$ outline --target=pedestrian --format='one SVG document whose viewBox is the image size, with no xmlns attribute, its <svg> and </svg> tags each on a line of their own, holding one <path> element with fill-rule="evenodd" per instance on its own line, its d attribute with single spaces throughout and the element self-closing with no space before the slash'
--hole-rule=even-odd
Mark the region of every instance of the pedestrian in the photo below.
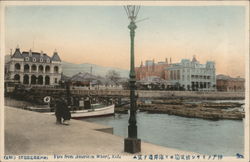
<svg viewBox="0 0 250 162">
<path fill-rule="evenodd" d="M 63 124 L 65 125 L 69 125 L 69 122 L 71 118 L 71 114 L 70 111 L 71 105 L 70 107 L 68 103 L 67 105 L 67 100 L 64 100 L 65 104 L 66 103 L 63 107 L 63 117 L 62 115 L 63 120 Z"/>
<path fill-rule="evenodd" d="M 58 124 L 62 124 L 69 125 L 69 120 L 71 119 L 71 115 L 70 111 L 68 107 L 67 101 L 66 99 L 62 97 L 63 98 L 58 99 L 56 103 L 56 109 L 55 113 L 56 117 L 56 123 Z M 63 122 L 62 120 L 63 118 Z"/>
</svg>

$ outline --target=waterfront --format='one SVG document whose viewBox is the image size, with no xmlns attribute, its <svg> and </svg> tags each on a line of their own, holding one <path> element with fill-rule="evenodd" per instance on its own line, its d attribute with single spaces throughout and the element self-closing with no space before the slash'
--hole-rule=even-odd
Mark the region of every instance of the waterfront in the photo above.
<svg viewBox="0 0 250 162">
<path fill-rule="evenodd" d="M 244 120 L 220 120 L 216 121 L 206 120 L 195 118 L 191 118 L 181 117 L 173 115 L 140 112 L 137 114 L 138 124 L 138 137 L 144 141 L 170 148 L 201 153 L 210 155 L 217 154 L 221 154 L 225 156 L 233 156 L 237 153 L 244 154 Z M 114 128 L 114 134 L 124 137 L 127 137 L 127 130 L 129 114 L 115 114 L 115 116 L 92 118 L 86 119 L 82 119 L 84 120 L 110 126 Z M 25 107 L 29 105 L 35 106 L 28 102 L 14 100 L 6 97 L 5 100 L 5 104 L 20 108 Z M 227 100 L 226 102 L 233 102 L 244 103 L 244 100 Z M 213 101 L 214 102 L 224 102 L 226 101 L 221 100 Z"/>
<path fill-rule="evenodd" d="M 6 156 L 11 155 L 25 156 L 34 155 L 36 156 L 41 155 L 48 155 L 48 161 L 54 160 L 65 161 L 63 160 L 72 161 L 71 156 L 80 155 L 120 155 L 123 161 L 129 161 L 133 159 L 132 155 L 123 151 L 123 143 L 124 139 L 121 137 L 113 135 L 110 133 L 103 133 L 108 131 L 111 128 L 108 126 L 76 120 L 72 120 L 70 126 L 59 125 L 55 124 L 55 117 L 50 115 L 19 109 L 13 107 L 5 106 L 5 139 L 4 152 Z M 142 147 L 143 149 L 141 153 L 145 155 L 154 154 L 167 154 L 172 155 L 176 154 L 191 155 L 198 153 L 195 153 L 164 147 L 148 143 L 142 142 Z M 93 159 L 96 161 L 106 161 L 106 159 Z M 85 160 L 92 161 L 92 159 L 77 159 L 83 161 Z M 116 161 L 116 158 L 112 158 L 111 161 Z M 36 161 L 39 159 L 32 159 Z"/>
<path fill-rule="evenodd" d="M 163 146 L 183 150 L 201 153 L 202 154 L 214 155 L 215 154 L 220 154 L 224 156 L 234 156 L 238 153 L 243 154 L 244 152 L 244 121 L 226 120 L 213 121 L 194 118 L 188 118 L 165 114 L 151 114 L 144 112 L 140 112 L 137 114 L 138 124 L 138 137 L 144 141 Z M 115 114 L 115 116 L 96 118 L 83 119 L 87 121 L 99 123 L 105 125 L 114 127 L 114 134 L 127 138 L 128 114 Z"/>
</svg>

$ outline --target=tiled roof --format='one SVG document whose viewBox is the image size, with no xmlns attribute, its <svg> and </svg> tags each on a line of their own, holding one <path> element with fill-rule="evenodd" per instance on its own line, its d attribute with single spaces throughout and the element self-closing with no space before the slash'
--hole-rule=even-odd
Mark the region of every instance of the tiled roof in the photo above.
<svg viewBox="0 0 250 162">
<path fill-rule="evenodd" d="M 56 51 L 55 53 L 54 51 L 54 53 L 52 57 L 52 61 L 61 61 L 61 60 L 59 56 Z"/>
<path fill-rule="evenodd" d="M 47 62 L 47 59 L 50 59 L 51 61 L 51 57 L 50 57 L 46 54 L 45 53 L 41 54 L 37 52 L 32 52 L 32 56 L 30 58 L 29 53 L 30 52 L 23 51 L 25 52 L 22 52 L 23 59 L 24 58 L 29 57 L 30 59 L 30 60 L 34 58 L 36 58 L 36 62 L 40 62 L 40 58 L 42 58 L 43 61 L 41 62 Z"/>
<path fill-rule="evenodd" d="M 84 81 L 97 80 L 97 76 L 93 75 L 89 73 L 85 73 L 79 72 L 79 73 L 71 77 L 71 80 L 74 81 Z"/>
<path fill-rule="evenodd" d="M 69 79 L 72 81 L 88 82 L 90 81 L 93 84 L 111 84 L 111 81 L 108 80 L 102 77 L 94 75 L 89 73 L 85 73 L 79 72 L 80 73 L 76 74 Z"/>
<path fill-rule="evenodd" d="M 192 62 L 198 62 L 195 56 L 193 56 Z"/>
<path fill-rule="evenodd" d="M 52 57 L 49 56 L 45 53 L 34 52 L 30 51 L 24 51 L 21 53 L 19 48 L 16 48 L 16 49 L 14 53 L 11 57 L 12 58 L 22 58 L 24 59 L 28 57 L 30 59 L 28 60 L 33 62 L 35 57 L 35 62 L 47 62 L 47 61 L 49 58 L 49 62 L 54 61 L 61 61 L 61 60 L 58 54 L 55 52 Z M 28 54 L 31 52 L 31 56 Z"/>
<path fill-rule="evenodd" d="M 23 58 L 19 48 L 16 48 L 16 49 L 13 55 L 12 54 L 12 58 Z"/>
</svg>

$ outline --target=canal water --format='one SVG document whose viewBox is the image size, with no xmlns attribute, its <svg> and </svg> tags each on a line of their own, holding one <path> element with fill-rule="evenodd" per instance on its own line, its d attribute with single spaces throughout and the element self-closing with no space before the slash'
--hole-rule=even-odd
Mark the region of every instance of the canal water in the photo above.
<svg viewBox="0 0 250 162">
<path fill-rule="evenodd" d="M 203 154 L 212 155 L 234 156 L 238 153 L 243 154 L 244 152 L 244 121 L 228 120 L 223 120 L 215 121 L 192 118 L 181 117 L 172 115 L 164 114 L 152 114 L 145 112 L 138 112 L 137 115 L 138 137 L 139 138 L 144 141 L 163 146 L 182 150 L 195 152 Z M 124 137 L 127 137 L 127 131 L 129 114 L 115 114 L 114 116 L 106 117 L 83 119 L 92 122 L 99 123 L 105 125 L 112 126 L 114 130 L 114 134 Z"/>
</svg>

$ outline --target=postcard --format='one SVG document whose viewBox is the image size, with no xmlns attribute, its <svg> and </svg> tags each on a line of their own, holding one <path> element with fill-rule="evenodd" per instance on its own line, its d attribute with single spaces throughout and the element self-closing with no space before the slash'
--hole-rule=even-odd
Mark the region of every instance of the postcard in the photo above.
<svg viewBox="0 0 250 162">
<path fill-rule="evenodd" d="M 249 1 L 107 1 L 1 1 L 1 100 L 1 161 L 132 161 L 249 161 Z"/>
</svg>

